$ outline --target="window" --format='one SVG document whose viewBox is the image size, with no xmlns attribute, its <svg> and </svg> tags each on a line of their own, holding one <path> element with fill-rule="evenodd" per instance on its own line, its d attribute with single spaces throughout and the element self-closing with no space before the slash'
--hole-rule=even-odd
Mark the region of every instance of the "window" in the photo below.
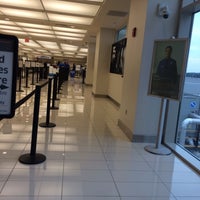
<svg viewBox="0 0 200 200">
<path fill-rule="evenodd" d="M 199 30 L 200 22 L 200 12 L 194 13 L 194 18 L 192 30 L 190 46 L 188 60 L 185 80 L 183 93 L 180 110 L 179 114 L 178 127 L 177 132 L 176 143 L 178 144 L 190 153 L 195 157 L 200 160 L 200 66 L 200 28 Z"/>
</svg>

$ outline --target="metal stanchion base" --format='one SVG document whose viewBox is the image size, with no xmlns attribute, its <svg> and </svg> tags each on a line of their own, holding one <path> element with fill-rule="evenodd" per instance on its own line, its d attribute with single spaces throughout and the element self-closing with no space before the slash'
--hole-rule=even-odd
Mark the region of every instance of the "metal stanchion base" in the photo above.
<svg viewBox="0 0 200 200">
<path fill-rule="evenodd" d="M 145 146 L 144 149 L 149 152 L 153 154 L 162 155 L 170 155 L 171 154 L 171 150 L 162 145 L 161 144 L 159 148 L 154 147 L 156 146 L 149 145 L 147 146 Z"/>
<path fill-rule="evenodd" d="M 19 158 L 19 161 L 24 164 L 39 164 L 45 161 L 46 160 L 46 156 L 42 154 L 37 154 L 33 155 L 29 154 L 23 154 L 25 155 L 21 155 Z"/>
<path fill-rule="evenodd" d="M 49 123 L 43 122 L 45 123 L 40 123 L 39 125 L 40 127 L 51 128 L 56 126 L 56 124 L 49 122 L 51 123 Z"/>
</svg>

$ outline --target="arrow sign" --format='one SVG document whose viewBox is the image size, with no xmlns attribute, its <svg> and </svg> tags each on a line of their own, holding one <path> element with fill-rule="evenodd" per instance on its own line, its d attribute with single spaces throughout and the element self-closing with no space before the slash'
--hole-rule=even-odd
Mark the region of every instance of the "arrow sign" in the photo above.
<svg viewBox="0 0 200 200">
<path fill-rule="evenodd" d="M 1 84 L 0 87 L 1 90 L 3 90 L 8 88 L 10 88 L 5 85 Z"/>
</svg>

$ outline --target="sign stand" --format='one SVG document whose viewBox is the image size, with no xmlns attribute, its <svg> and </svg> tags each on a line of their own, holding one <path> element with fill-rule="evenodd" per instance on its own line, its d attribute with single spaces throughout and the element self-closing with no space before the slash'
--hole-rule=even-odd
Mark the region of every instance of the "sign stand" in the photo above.
<svg viewBox="0 0 200 200">
<path fill-rule="evenodd" d="M 171 154 L 171 150 L 162 145 L 161 144 L 162 137 L 164 129 L 165 121 L 166 111 L 167 105 L 169 100 L 165 98 L 162 98 L 161 108 L 160 113 L 159 123 L 159 127 L 157 135 L 156 143 L 155 146 L 150 145 L 146 146 L 145 147 L 144 149 L 149 152 L 154 154 L 161 155 L 169 155 Z"/>
</svg>

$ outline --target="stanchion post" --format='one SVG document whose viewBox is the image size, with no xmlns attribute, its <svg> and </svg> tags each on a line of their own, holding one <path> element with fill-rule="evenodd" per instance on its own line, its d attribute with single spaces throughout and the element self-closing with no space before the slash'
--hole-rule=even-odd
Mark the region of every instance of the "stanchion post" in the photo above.
<svg viewBox="0 0 200 200">
<path fill-rule="evenodd" d="M 57 98 L 58 88 L 58 74 L 56 74 L 55 77 L 55 100 L 59 100 L 61 99 Z"/>
<path fill-rule="evenodd" d="M 47 103 L 46 114 L 46 122 L 42 123 L 39 124 L 40 127 L 50 127 L 48 128 L 54 127 L 57 125 L 54 123 L 49 122 L 50 120 L 49 121 L 50 117 L 50 110 L 51 96 L 52 82 L 52 78 L 49 78 L 48 87 Z"/>
<path fill-rule="evenodd" d="M 19 70 L 19 86 L 18 84 L 19 87 L 17 92 L 23 92 L 23 90 L 21 88 L 22 74 L 22 68 L 18 68 Z"/>
<path fill-rule="evenodd" d="M 31 85 L 34 85 L 34 76 L 35 70 L 33 66 L 32 69 L 32 81 Z"/>
<path fill-rule="evenodd" d="M 56 76 L 55 74 L 53 81 L 54 85 L 53 83 L 53 92 L 52 105 L 51 109 L 55 110 L 59 109 L 59 108 L 55 106 L 56 92 L 57 88 L 56 87 L 56 83 L 55 76 Z"/>
<path fill-rule="evenodd" d="M 21 156 L 20 155 L 19 161 L 24 164 L 38 164 L 44 162 L 46 160 L 46 156 L 42 154 L 36 154 L 37 135 L 38 129 L 38 124 L 39 112 L 40 100 L 41 86 L 37 85 L 36 88 L 34 104 L 33 122 L 32 133 L 31 147 L 30 154 L 25 154 Z"/>
<path fill-rule="evenodd" d="M 25 88 L 29 88 L 28 84 L 28 80 L 29 70 L 30 69 L 26 68 L 26 83 Z"/>
</svg>

